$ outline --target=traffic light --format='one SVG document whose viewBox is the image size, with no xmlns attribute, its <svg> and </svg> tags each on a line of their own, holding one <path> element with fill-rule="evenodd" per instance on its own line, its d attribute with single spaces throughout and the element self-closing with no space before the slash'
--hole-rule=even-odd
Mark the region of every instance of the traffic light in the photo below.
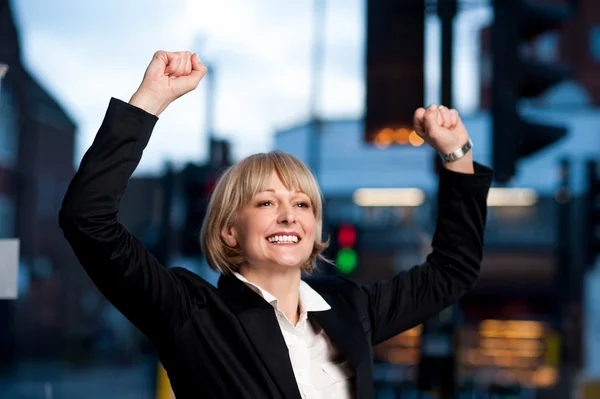
<svg viewBox="0 0 600 399">
<path fill-rule="evenodd" d="M 587 237 L 588 243 L 586 261 L 587 267 L 593 267 L 600 253 L 600 175 L 598 171 L 598 162 L 594 161 L 589 161 L 588 166 L 588 181 L 587 210 L 587 216 L 584 220 L 586 227 L 585 237 Z"/>
<path fill-rule="evenodd" d="M 571 16 L 571 9 L 567 6 L 548 4 L 536 4 L 526 0 L 503 0 L 494 2 L 494 22 L 492 26 L 493 70 L 494 76 L 492 86 L 493 141 L 493 165 L 496 181 L 506 182 L 515 175 L 518 161 L 556 142 L 566 135 L 567 130 L 564 126 L 548 125 L 527 121 L 519 115 L 518 104 L 521 98 L 533 98 L 570 76 L 570 68 L 557 63 L 545 63 L 523 56 L 523 50 L 530 41 L 542 34 L 556 30 L 562 26 Z"/>
<path fill-rule="evenodd" d="M 358 263 L 357 245 L 358 239 L 358 234 L 356 226 L 348 223 L 337 226 L 333 229 L 333 239 L 331 245 L 333 259 L 335 262 L 337 272 L 341 274 L 349 274 L 356 270 Z"/>
<path fill-rule="evenodd" d="M 216 172 L 211 168 L 207 166 L 200 166 L 190 163 L 184 169 L 183 174 L 184 194 L 186 201 L 186 215 L 182 235 L 181 253 L 185 256 L 197 256 L 201 255 L 200 239 L 200 231 L 206 212 L 212 191 L 218 179 Z"/>
<path fill-rule="evenodd" d="M 366 108 L 364 138 L 366 142 L 382 147 L 394 144 L 421 145 L 422 141 L 419 136 L 412 132 L 414 110 L 424 105 L 424 56 L 425 0 L 406 0 L 402 1 L 382 0 L 367 1 L 366 64 Z"/>
</svg>

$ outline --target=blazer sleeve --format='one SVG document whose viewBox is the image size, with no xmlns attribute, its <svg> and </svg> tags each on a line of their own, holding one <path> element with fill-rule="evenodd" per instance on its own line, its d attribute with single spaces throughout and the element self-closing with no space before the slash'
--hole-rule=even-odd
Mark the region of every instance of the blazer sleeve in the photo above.
<svg viewBox="0 0 600 399">
<path fill-rule="evenodd" d="M 93 143 L 86 153 L 66 193 L 59 215 L 59 224 L 80 262 L 94 283 L 110 302 L 151 339 L 168 337 L 188 318 L 192 301 L 179 275 L 162 266 L 133 234 L 129 233 L 117 219 L 118 207 L 130 177 L 138 164 L 158 118 L 134 106 L 113 98 L 110 102 L 105 117 Z"/>
<path fill-rule="evenodd" d="M 421 323 L 427 319 L 455 302 L 473 286 L 478 278 L 484 240 L 484 230 L 487 214 L 487 196 L 492 180 L 492 169 L 474 162 L 475 174 L 463 174 L 441 168 L 438 195 L 438 214 L 436 230 L 432 242 L 432 250 L 424 263 L 399 274 L 390 280 L 361 286 L 362 290 L 367 297 L 369 318 L 371 322 L 372 342 L 377 344 Z"/>
</svg>

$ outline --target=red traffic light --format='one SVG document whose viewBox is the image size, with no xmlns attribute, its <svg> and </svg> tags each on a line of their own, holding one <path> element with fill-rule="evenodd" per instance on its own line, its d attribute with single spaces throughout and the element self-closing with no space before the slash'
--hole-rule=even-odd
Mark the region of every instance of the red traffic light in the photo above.
<svg viewBox="0 0 600 399">
<path fill-rule="evenodd" d="M 337 234 L 337 241 L 341 248 L 347 248 L 354 247 L 356 243 L 357 235 L 355 226 L 351 225 L 343 225 L 339 227 Z"/>
</svg>

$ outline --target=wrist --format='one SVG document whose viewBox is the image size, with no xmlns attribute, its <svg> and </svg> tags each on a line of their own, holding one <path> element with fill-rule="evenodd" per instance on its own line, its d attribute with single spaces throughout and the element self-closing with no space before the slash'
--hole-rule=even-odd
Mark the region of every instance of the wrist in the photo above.
<svg viewBox="0 0 600 399">
<path fill-rule="evenodd" d="M 450 153 L 439 153 L 443 160 L 443 165 L 446 169 L 451 170 L 456 172 L 472 174 L 474 173 L 474 169 L 472 153 L 472 143 L 469 137 L 467 136 L 460 142 L 463 143 L 462 147 L 456 149 Z"/>
<path fill-rule="evenodd" d="M 468 153 L 472 148 L 473 144 L 469 137 L 466 137 L 466 139 L 458 141 L 458 143 L 464 143 L 459 146 L 459 145 L 455 143 L 451 150 L 443 151 L 438 149 L 438 152 L 443 162 L 454 162 L 458 160 Z"/>
<path fill-rule="evenodd" d="M 158 98 L 153 94 L 143 90 L 137 90 L 132 96 L 129 102 L 129 104 L 141 109 L 153 115 L 158 116 L 166 109 L 169 103 L 163 99 Z"/>
<path fill-rule="evenodd" d="M 447 162 L 443 163 L 443 167 L 449 170 L 460 173 L 469 174 L 473 174 L 475 173 L 473 161 L 472 151 L 470 151 L 459 159 L 453 162 Z"/>
</svg>

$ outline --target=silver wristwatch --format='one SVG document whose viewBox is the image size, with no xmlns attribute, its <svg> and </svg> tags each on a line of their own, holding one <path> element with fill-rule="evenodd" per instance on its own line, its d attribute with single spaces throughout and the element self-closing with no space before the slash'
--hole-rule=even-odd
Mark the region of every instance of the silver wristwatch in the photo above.
<svg viewBox="0 0 600 399">
<path fill-rule="evenodd" d="M 449 154 L 441 154 L 440 152 L 440 155 L 442 159 L 445 163 L 453 162 L 461 158 L 469 152 L 472 148 L 473 144 L 470 137 L 465 145 L 453 152 Z"/>
</svg>

